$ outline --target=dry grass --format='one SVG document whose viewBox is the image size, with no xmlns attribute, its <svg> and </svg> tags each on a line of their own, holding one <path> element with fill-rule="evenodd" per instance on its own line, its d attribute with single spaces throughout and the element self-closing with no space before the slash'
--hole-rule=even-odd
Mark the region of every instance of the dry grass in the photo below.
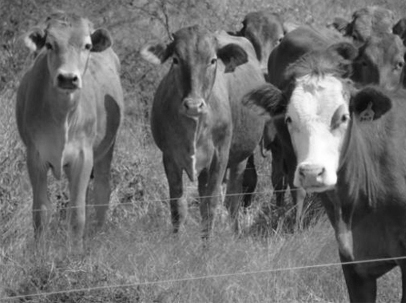
<svg viewBox="0 0 406 303">
<path fill-rule="evenodd" d="M 63 206 L 68 202 L 65 181 L 50 180 L 49 194 L 55 205 L 52 227 L 46 246 L 34 247 L 31 217 L 31 191 L 25 166 L 25 152 L 16 131 L 14 116 L 15 90 L 22 71 L 27 65 L 28 54 L 20 48 L 18 36 L 52 7 L 67 8 L 65 1 L 36 1 L 27 4 L 32 13 L 19 11 L 21 2 L 6 7 L 18 22 L 12 26 L 14 38 L 7 40 L 9 52 L 0 51 L 0 63 L 5 73 L 0 86 L 0 172 L 0 301 L 11 296 L 29 296 L 24 298 L 7 300 L 11 302 L 342 302 L 348 300 L 332 229 L 322 213 L 312 220 L 306 230 L 293 234 L 286 232 L 287 221 L 281 223 L 276 231 L 271 230 L 272 213 L 265 210 L 271 199 L 269 160 L 258 158 L 260 180 L 253 208 L 242 217 L 248 232 L 241 238 L 235 240 L 225 219 L 217 219 L 215 234 L 207 246 L 203 247 L 199 234 L 199 217 L 195 188 L 185 180 L 190 194 L 190 219 L 186 229 L 178 236 L 172 235 L 167 201 L 168 190 L 159 152 L 152 140 L 148 123 L 150 102 L 159 79 L 168 67 L 156 70 L 141 61 L 136 51 L 148 40 L 167 37 L 167 31 L 195 22 L 201 22 L 210 28 L 237 29 L 246 12 L 271 6 L 265 1 L 219 0 L 212 4 L 196 1 L 135 1 L 133 6 L 121 0 L 114 5 L 109 1 L 91 2 L 72 1 L 95 23 L 110 28 L 115 38 L 115 48 L 122 59 L 127 115 L 119 133 L 113 166 L 113 190 L 107 223 L 101 232 L 88 235 L 85 257 L 67 253 Z M 368 1 L 333 0 L 325 1 L 276 0 L 272 2 L 272 8 L 291 20 L 324 24 L 336 15 L 349 18 L 353 10 L 372 3 Z M 379 280 L 379 302 L 399 301 L 400 294 L 400 273 L 395 271 Z M 398 12 L 405 11 L 405 2 L 398 0 L 390 1 L 371 1 L 391 8 Z M 160 5 L 164 2 L 173 4 L 167 6 L 169 19 L 168 29 L 162 25 Z M 323 263 L 331 266 L 309 268 Z M 256 228 L 248 229 L 253 220 Z M 6 29 L 1 27 L 3 38 Z M 1 17 L 8 17 L 4 10 Z M 156 9 L 155 17 L 150 15 Z M 81 291 L 64 292 L 77 289 Z"/>
</svg>

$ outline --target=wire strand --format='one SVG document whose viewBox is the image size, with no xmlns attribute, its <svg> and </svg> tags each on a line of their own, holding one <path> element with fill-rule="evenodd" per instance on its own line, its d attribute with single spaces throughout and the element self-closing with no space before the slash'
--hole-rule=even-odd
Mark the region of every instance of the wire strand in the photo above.
<svg viewBox="0 0 406 303">
<path fill-rule="evenodd" d="M 406 255 L 400 257 L 384 258 L 365 260 L 345 262 L 331 263 L 311 265 L 282 268 L 253 271 L 220 274 L 174 279 L 163 280 L 159 281 L 149 281 L 134 283 L 100 286 L 85 288 L 81 288 L 59 291 L 16 296 L 0 298 L 0 301 L 2 301 L 38 297 L 45 297 L 53 295 L 64 294 L 79 292 L 88 292 L 98 290 L 117 288 L 124 288 L 129 287 L 153 285 L 169 283 L 176 283 L 194 281 L 208 279 L 226 278 L 236 276 L 252 275 L 270 273 L 289 271 L 295 271 L 307 269 L 313 269 L 327 267 L 333 267 L 345 265 L 363 264 L 368 263 L 378 262 L 397 261 L 406 259 Z"/>
</svg>

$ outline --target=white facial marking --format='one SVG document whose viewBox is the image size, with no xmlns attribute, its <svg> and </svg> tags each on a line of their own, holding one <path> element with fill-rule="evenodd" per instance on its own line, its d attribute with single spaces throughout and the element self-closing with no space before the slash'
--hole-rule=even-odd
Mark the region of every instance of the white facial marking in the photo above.
<svg viewBox="0 0 406 303">
<path fill-rule="evenodd" d="M 348 102 L 345 98 L 344 88 L 342 82 L 330 75 L 323 76 L 325 77 L 305 76 L 297 79 L 287 110 L 286 119 L 288 128 L 295 153 L 297 157 L 298 165 L 296 169 L 294 181 L 295 186 L 304 187 L 308 192 L 317 191 L 324 191 L 335 186 L 337 179 L 336 173 L 338 168 L 340 152 L 348 121 L 341 122 L 341 115 L 348 115 Z M 332 120 L 338 120 L 337 124 Z"/>
</svg>

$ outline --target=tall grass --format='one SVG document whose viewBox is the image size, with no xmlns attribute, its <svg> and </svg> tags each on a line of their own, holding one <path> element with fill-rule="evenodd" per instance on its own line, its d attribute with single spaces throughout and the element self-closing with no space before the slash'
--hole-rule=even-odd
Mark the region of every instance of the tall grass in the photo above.
<svg viewBox="0 0 406 303">
<path fill-rule="evenodd" d="M 352 10 L 366 5 L 378 4 L 391 8 L 399 15 L 406 10 L 405 1 L 295 0 L 255 1 L 251 0 L 185 1 L 92 1 L 20 1 L 4 3 L 0 14 L 4 21 L 0 31 L 7 46 L 0 51 L 1 76 L 0 101 L 0 301 L 8 297 L 28 296 L 7 300 L 13 302 L 342 302 L 348 300 L 332 229 L 322 213 L 310 223 L 308 228 L 294 234 L 285 232 L 284 228 L 271 229 L 273 216 L 265 210 L 271 201 L 270 160 L 257 157 L 260 179 L 252 209 L 242 216 L 247 231 L 240 239 L 235 239 L 226 219 L 219 215 L 213 237 L 205 247 L 199 238 L 199 216 L 195 185 L 185 180 L 189 198 L 189 219 L 186 228 L 177 236 L 172 235 L 168 202 L 168 188 L 161 161 L 161 154 L 152 141 L 149 126 L 149 111 L 154 91 L 167 66 L 156 69 L 141 61 L 137 51 L 149 39 L 168 39 L 168 33 L 182 26 L 199 22 L 213 30 L 218 29 L 237 30 L 246 12 L 268 8 L 280 13 L 288 20 L 324 25 L 336 15 L 350 18 Z M 15 91 L 23 70 L 29 65 L 30 57 L 22 47 L 20 37 L 28 27 L 43 19 L 46 12 L 54 8 L 68 9 L 74 6 L 98 25 L 109 28 L 115 40 L 114 46 L 122 61 L 122 79 L 125 91 L 126 114 L 117 139 L 112 172 L 113 190 L 106 224 L 100 232 L 87 234 L 85 256 L 77 256 L 67 251 L 63 208 L 68 200 L 65 181 L 50 180 L 49 195 L 55 204 L 47 246 L 36 247 L 33 238 L 31 211 L 31 190 L 25 166 L 25 150 L 17 134 L 14 115 Z M 395 271 L 379 280 L 380 303 L 400 300 L 400 273 Z M 323 263 L 327 266 L 310 268 Z"/>
</svg>

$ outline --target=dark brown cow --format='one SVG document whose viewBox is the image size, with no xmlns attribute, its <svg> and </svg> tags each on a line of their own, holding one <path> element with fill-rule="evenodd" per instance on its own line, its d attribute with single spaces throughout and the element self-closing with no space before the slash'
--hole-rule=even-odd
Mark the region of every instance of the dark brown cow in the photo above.
<svg viewBox="0 0 406 303">
<path fill-rule="evenodd" d="M 108 205 L 110 193 L 110 169 L 116 133 L 120 124 L 123 108 L 123 95 L 119 77 L 119 59 L 110 47 L 112 43 L 109 33 L 104 29 L 94 30 L 91 23 L 87 20 L 75 15 L 59 13 L 48 18 L 44 27 L 36 28 L 27 34 L 26 41 L 28 46 L 38 53 L 35 62 L 22 78 L 17 94 L 16 116 L 19 133 L 27 149 L 27 165 L 33 192 L 33 213 L 35 234 L 38 238 L 47 227 L 49 221 L 51 208 L 47 194 L 47 173 L 50 168 L 58 180 L 64 170 L 69 180 L 70 200 L 69 218 L 73 235 L 74 246 L 80 251 L 83 247 L 83 239 L 85 224 L 86 192 L 91 172 L 93 168 L 95 181 L 94 189 L 96 208 L 96 213 L 99 226 L 103 223 Z"/>
<path fill-rule="evenodd" d="M 334 228 L 342 262 L 404 257 L 406 253 L 406 153 L 406 132 L 406 91 L 401 89 L 390 91 L 377 87 L 368 87 L 356 92 L 350 83 L 341 78 L 348 73 L 348 67 L 344 64 L 337 64 L 337 57 L 329 51 L 308 53 L 288 69 L 290 84 L 282 91 L 269 84 L 256 90 L 246 98 L 266 109 L 274 119 L 278 134 L 285 145 L 293 151 L 297 159 L 294 181 L 295 186 L 301 186 L 309 192 L 319 192 L 331 223 Z M 351 302 L 375 302 L 377 290 L 377 279 L 396 266 L 400 266 L 402 272 L 403 290 L 402 302 L 406 302 L 406 261 L 401 259 L 378 262 L 371 262 L 355 264 L 343 264 L 343 270 Z"/>
<path fill-rule="evenodd" d="M 213 34 L 199 26 L 180 29 L 174 35 L 174 40 L 168 46 L 160 45 L 147 45 L 141 52 L 145 59 L 155 63 L 162 63 L 171 57 L 172 61 L 171 69 L 161 82 L 156 92 L 151 112 L 151 126 L 154 139 L 163 154 L 163 162 L 169 185 L 172 222 L 176 233 L 186 220 L 187 205 L 183 191 L 182 176 L 184 170 L 192 181 L 198 178 L 198 188 L 201 201 L 200 208 L 202 219 L 203 237 L 208 237 L 212 228 L 216 205 L 220 196 L 220 188 L 227 166 L 230 170 L 227 190 L 226 205 L 234 222 L 236 231 L 238 227 L 238 210 L 240 202 L 237 194 L 241 192 L 242 177 L 247 159 L 258 145 L 261 137 L 264 123 L 251 111 L 241 104 L 241 96 L 265 81 L 253 48 L 247 39 L 239 37 L 233 37 L 226 34 Z"/>
<path fill-rule="evenodd" d="M 352 79 L 358 84 L 377 83 L 389 89 L 396 89 L 401 85 L 402 79 L 402 69 L 404 65 L 404 58 L 405 50 L 398 36 L 386 33 L 381 33 L 380 36 L 371 36 L 359 49 L 351 48 L 352 68 L 350 71 Z M 303 55 L 312 51 L 320 51 L 325 49 L 339 41 L 350 41 L 325 29 L 320 30 L 309 27 L 300 27 L 286 35 L 281 44 L 276 47 L 270 56 L 268 64 L 270 82 L 283 90 L 290 81 L 286 73 L 288 66 L 302 57 Z M 279 206 L 284 201 L 283 192 L 289 184 L 292 189 L 293 183 L 293 177 L 296 166 L 295 156 L 284 150 L 284 163 L 281 164 L 273 163 L 273 176 L 275 169 L 274 185 L 275 189 L 282 192 L 277 194 L 277 200 Z M 301 218 L 301 213 L 303 200 L 305 193 L 299 189 L 293 192 L 293 200 L 297 208 L 296 218 Z M 274 137 L 278 135 L 274 133 L 272 137 L 265 136 L 265 145 L 272 149 L 272 146 L 278 146 L 282 144 L 273 141 Z M 277 150 L 271 152 L 278 159 L 283 157 L 276 155 Z M 284 181 L 285 177 L 289 181 Z"/>
</svg>

